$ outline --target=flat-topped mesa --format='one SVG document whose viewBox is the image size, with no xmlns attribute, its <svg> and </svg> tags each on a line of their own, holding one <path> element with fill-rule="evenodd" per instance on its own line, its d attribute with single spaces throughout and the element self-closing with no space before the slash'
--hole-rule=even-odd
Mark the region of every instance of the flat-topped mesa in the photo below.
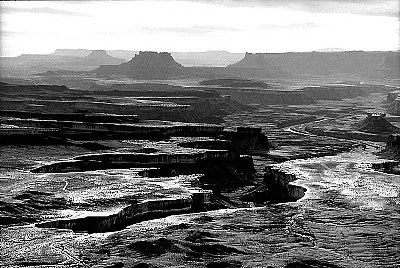
<svg viewBox="0 0 400 268">
<path fill-rule="evenodd" d="M 145 51 L 141 51 L 141 52 L 133 57 L 132 60 L 127 63 L 127 64 L 131 65 L 140 66 L 161 67 L 165 67 L 182 68 L 183 66 L 175 61 L 170 53 L 166 52 L 159 52 Z"/>
<path fill-rule="evenodd" d="M 250 53 L 246 52 L 245 56 L 243 59 L 236 63 L 230 65 L 227 67 L 242 67 L 261 68 L 268 68 L 271 66 L 270 65 L 265 58 L 263 54 L 257 53 Z"/>
<path fill-rule="evenodd" d="M 90 54 L 87 56 L 86 57 L 86 58 L 95 59 L 106 59 L 115 58 L 111 56 L 104 50 L 92 50 Z"/>
<path fill-rule="evenodd" d="M 125 75 L 132 78 L 141 79 L 169 79 L 177 77 L 181 75 L 185 74 L 185 68 L 180 64 L 175 61 L 172 57 L 170 53 L 164 52 L 156 53 L 158 52 L 139 52 L 139 54 L 134 56 L 129 62 L 123 63 L 117 66 L 103 65 L 94 71 L 98 74 L 107 76 L 112 75 Z"/>
<path fill-rule="evenodd" d="M 57 49 L 50 55 L 63 56 L 81 57 L 89 56 L 88 55 L 90 54 L 90 50 L 84 49 Z"/>
</svg>

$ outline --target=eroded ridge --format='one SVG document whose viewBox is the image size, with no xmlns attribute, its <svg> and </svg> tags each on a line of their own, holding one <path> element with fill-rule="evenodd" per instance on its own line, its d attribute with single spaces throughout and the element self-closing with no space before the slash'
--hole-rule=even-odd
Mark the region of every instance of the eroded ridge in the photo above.
<svg viewBox="0 0 400 268">
<path fill-rule="evenodd" d="M 212 191 L 203 190 L 193 191 L 191 197 L 178 199 L 173 198 L 153 200 L 148 200 L 138 203 L 129 205 L 120 211 L 118 213 L 106 216 L 90 216 L 82 218 L 59 220 L 36 224 L 37 227 L 46 228 L 71 229 L 76 232 L 87 232 L 92 233 L 117 231 L 137 222 L 163 217 L 170 215 L 188 213 L 203 210 L 206 206 L 210 204 L 211 195 Z"/>
</svg>

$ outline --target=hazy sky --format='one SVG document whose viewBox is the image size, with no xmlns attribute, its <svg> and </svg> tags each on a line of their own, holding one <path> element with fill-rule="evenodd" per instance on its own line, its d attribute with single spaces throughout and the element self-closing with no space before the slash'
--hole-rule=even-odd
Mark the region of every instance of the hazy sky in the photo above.
<svg viewBox="0 0 400 268">
<path fill-rule="evenodd" d="M 51 53 L 57 48 L 116 49 L 132 50 L 185 51 L 226 50 L 232 52 L 268 52 L 309 51 L 330 48 L 339 48 L 347 50 L 399 50 L 399 10 L 400 0 L 249 0 L 220 1 L 216 0 L 188 1 L 161 1 L 76 1 L 0 2 L 1 12 L 1 56 L 15 56 L 25 53 Z"/>
</svg>

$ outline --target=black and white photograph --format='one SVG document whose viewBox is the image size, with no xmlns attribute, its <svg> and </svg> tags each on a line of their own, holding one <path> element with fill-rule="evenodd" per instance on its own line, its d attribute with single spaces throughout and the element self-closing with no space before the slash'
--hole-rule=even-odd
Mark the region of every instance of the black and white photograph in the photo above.
<svg viewBox="0 0 400 268">
<path fill-rule="evenodd" d="M 308 268 L 400 268 L 400 0 L 136 0 L 130 1 L 78 0 L 72 1 L 0 1 L 0 268 Z"/>
</svg>

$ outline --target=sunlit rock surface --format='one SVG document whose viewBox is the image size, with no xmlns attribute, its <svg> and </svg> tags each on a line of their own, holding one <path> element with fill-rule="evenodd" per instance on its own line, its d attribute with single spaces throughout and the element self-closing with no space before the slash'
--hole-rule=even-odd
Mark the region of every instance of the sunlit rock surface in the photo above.
<svg viewBox="0 0 400 268">
<path fill-rule="evenodd" d="M 166 266 L 183 265 L 187 267 L 206 267 L 214 263 L 228 263 L 232 265 L 251 267 L 297 267 L 301 264 L 319 267 L 396 267 L 400 262 L 398 251 L 400 238 L 398 233 L 399 203 L 399 184 L 394 176 L 390 176 L 371 170 L 368 164 L 380 161 L 368 151 L 356 150 L 336 156 L 292 161 L 279 165 L 282 170 L 289 170 L 301 179 L 293 183 L 308 189 L 304 198 L 295 203 L 271 205 L 263 208 L 222 210 L 196 214 L 172 216 L 162 219 L 135 224 L 120 232 L 97 235 L 75 234 L 71 232 L 51 229 L 38 229 L 30 226 L 2 229 L 2 237 L 8 241 L 1 257 L 4 264 L 24 265 L 36 263 L 47 264 L 61 264 L 67 267 L 72 267 L 97 264 L 102 267 L 120 262 L 126 267 L 144 263 L 160 267 Z"/>
</svg>

